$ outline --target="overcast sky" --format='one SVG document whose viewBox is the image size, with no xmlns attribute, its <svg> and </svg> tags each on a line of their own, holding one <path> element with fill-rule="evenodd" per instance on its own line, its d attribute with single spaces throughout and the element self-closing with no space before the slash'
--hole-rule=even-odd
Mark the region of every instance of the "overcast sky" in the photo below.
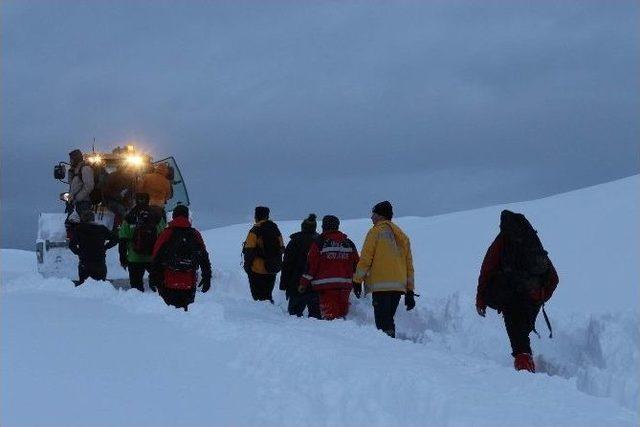
<svg viewBox="0 0 640 427">
<path fill-rule="evenodd" d="M 299 1 L 295 2 L 135 1 L 3 1 L 1 8 L 1 109 L 2 247 L 33 247 L 39 211 L 62 211 L 57 195 L 65 188 L 52 178 L 52 167 L 74 148 L 89 149 L 95 136 L 98 148 L 109 149 L 128 140 L 136 140 L 155 157 L 176 156 L 189 188 L 197 224 L 203 227 L 249 221 L 255 204 L 268 204 L 277 220 L 301 218 L 311 211 L 348 218 L 368 216 L 372 204 L 388 198 L 399 215 L 427 215 L 503 202 L 535 198 L 635 174 L 640 171 L 640 83 L 639 2 L 616 1 L 385 2 Z"/>
</svg>

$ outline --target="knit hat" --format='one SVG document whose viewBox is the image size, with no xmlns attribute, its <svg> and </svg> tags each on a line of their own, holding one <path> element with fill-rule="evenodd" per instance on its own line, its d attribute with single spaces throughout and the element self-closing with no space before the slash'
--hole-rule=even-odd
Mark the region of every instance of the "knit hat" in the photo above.
<svg viewBox="0 0 640 427">
<path fill-rule="evenodd" d="M 327 215 L 323 217 L 322 222 L 322 230 L 326 232 L 327 231 L 337 231 L 339 228 L 340 221 L 339 220 L 336 216 L 331 215 Z"/>
<path fill-rule="evenodd" d="M 69 157 L 72 163 L 77 162 L 79 162 L 83 160 L 83 155 L 80 149 L 75 149 L 70 152 L 69 153 Z"/>
<path fill-rule="evenodd" d="M 382 216 L 388 219 L 389 220 L 391 220 L 393 216 L 393 209 L 391 203 L 388 201 L 384 201 L 377 204 L 373 207 L 372 212 Z"/>
<path fill-rule="evenodd" d="M 270 210 L 268 207 L 260 206 L 255 207 L 255 212 L 254 217 L 256 221 L 258 221 L 265 220 L 269 218 Z"/>
<path fill-rule="evenodd" d="M 189 209 L 186 205 L 178 204 L 174 209 L 172 213 L 172 218 L 175 219 L 180 216 L 184 217 L 189 218 Z"/>
<path fill-rule="evenodd" d="M 317 226 L 316 215 L 312 213 L 304 220 L 302 221 L 301 225 L 301 229 L 302 231 L 311 232 L 315 232 L 317 228 Z"/>
</svg>

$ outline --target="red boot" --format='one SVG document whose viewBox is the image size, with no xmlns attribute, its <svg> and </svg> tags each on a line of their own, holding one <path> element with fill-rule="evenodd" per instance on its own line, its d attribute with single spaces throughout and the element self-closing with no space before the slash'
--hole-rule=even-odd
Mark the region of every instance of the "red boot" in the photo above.
<svg viewBox="0 0 640 427">
<path fill-rule="evenodd" d="M 522 370 L 526 370 L 530 372 L 535 373 L 535 365 L 533 359 L 531 355 L 527 353 L 521 353 L 515 356 L 514 365 L 515 369 L 519 371 Z"/>
</svg>

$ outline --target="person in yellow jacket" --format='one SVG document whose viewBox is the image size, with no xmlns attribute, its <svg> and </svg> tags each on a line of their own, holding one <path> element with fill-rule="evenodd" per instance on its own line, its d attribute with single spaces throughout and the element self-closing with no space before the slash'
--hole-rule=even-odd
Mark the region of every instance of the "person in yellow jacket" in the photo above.
<svg viewBox="0 0 640 427">
<path fill-rule="evenodd" d="M 255 210 L 255 223 L 249 232 L 243 245 L 244 269 L 248 276 L 252 298 L 257 301 L 269 301 L 273 303 L 272 293 L 277 273 L 282 270 L 282 258 L 284 251 L 284 245 L 282 235 L 276 224 L 269 219 L 269 207 L 257 206 Z"/>
<path fill-rule="evenodd" d="M 414 288 L 414 272 L 412 256 L 409 238 L 405 234 L 397 225 L 392 222 L 393 213 L 392 204 L 386 200 L 373 206 L 371 219 L 374 225 L 367 234 L 361 253 L 361 257 L 356 269 L 353 279 L 354 293 L 359 298 L 362 292 L 362 281 L 365 285 L 365 293 L 372 293 L 374 312 L 376 327 L 390 336 L 395 338 L 395 327 L 394 318 L 401 296 L 405 294 L 405 303 L 407 310 L 411 310 L 415 307 Z"/>
</svg>

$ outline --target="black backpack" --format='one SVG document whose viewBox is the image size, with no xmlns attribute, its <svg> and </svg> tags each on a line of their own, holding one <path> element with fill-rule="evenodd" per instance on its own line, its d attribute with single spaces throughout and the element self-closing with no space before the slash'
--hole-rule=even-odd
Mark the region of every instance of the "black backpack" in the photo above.
<svg viewBox="0 0 640 427">
<path fill-rule="evenodd" d="M 281 235 L 280 231 L 275 223 L 271 221 L 266 221 L 266 222 L 258 226 L 253 227 L 252 231 L 258 238 L 262 240 L 263 246 L 257 255 L 264 259 L 266 271 L 271 274 L 276 274 L 282 270 L 282 257 L 283 255 L 280 240 Z"/>
<path fill-rule="evenodd" d="M 166 245 L 166 252 L 165 267 L 175 271 L 195 271 L 199 267 L 201 256 L 201 249 L 196 237 L 195 230 L 190 227 L 186 228 L 173 228 L 171 237 Z"/>
<path fill-rule="evenodd" d="M 501 214 L 500 233 L 504 242 L 500 267 L 491 279 L 485 295 L 485 301 L 489 307 L 500 310 L 514 298 L 523 295 L 527 295 L 546 286 L 551 269 L 551 262 L 535 230 L 524 215 L 505 210 Z"/>
<path fill-rule="evenodd" d="M 137 253 L 143 255 L 152 255 L 157 238 L 157 227 L 159 220 L 153 213 L 146 209 L 140 209 L 135 216 L 135 222 L 132 243 L 133 250 Z"/>
</svg>

